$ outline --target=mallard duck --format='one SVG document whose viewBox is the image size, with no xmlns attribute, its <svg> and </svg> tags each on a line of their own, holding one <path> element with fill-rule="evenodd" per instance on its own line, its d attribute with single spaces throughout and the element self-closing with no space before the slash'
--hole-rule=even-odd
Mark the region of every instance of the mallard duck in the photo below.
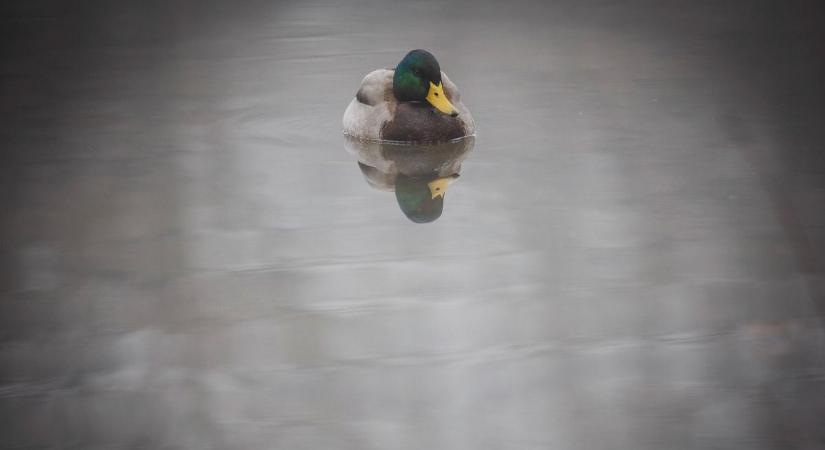
<svg viewBox="0 0 825 450">
<path fill-rule="evenodd" d="M 474 137 L 468 137 L 464 139 L 426 145 L 399 145 L 391 143 L 368 141 L 351 138 L 345 140 L 346 149 L 357 157 L 359 166 L 368 184 L 376 189 L 395 192 L 396 199 L 401 210 L 412 222 L 425 223 L 434 221 L 441 216 L 447 187 L 458 178 L 462 163 L 474 145 Z"/>
<path fill-rule="evenodd" d="M 430 52 L 418 49 L 409 52 L 394 69 L 380 69 L 367 74 L 354 98 L 346 109 L 343 119 L 344 134 L 361 139 L 406 142 L 443 142 L 457 139 L 475 134 L 475 123 L 469 111 L 464 105 L 457 88 L 440 68 L 438 61 Z"/>
</svg>

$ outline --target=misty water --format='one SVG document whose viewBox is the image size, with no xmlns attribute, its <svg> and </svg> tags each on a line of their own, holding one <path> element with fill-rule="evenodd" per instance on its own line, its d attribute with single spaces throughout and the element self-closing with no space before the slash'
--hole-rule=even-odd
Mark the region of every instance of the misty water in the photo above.
<svg viewBox="0 0 825 450">
<path fill-rule="evenodd" d="M 570 0 L 548 5 L 538 2 L 268 2 L 234 3 L 176 2 L 3 5 L 3 26 L 0 257 L 0 449 L 155 449 L 824 449 L 825 349 L 821 320 L 825 305 L 825 135 L 821 12 L 805 2 L 784 8 L 764 2 L 720 5 Z M 341 116 L 367 71 L 394 65 L 413 48 L 429 49 L 460 90 L 479 127 L 475 140 L 439 150 L 352 143 L 341 134 Z M 438 218 L 428 224 L 411 221 L 394 192 L 399 183 L 431 175 L 454 176 Z"/>
</svg>

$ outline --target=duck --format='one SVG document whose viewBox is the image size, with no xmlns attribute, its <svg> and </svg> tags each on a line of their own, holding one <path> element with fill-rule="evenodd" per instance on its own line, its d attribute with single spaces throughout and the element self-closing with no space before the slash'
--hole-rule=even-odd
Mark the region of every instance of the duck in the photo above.
<svg viewBox="0 0 825 450">
<path fill-rule="evenodd" d="M 367 183 L 376 190 L 394 192 L 399 208 L 410 221 L 420 224 L 433 222 L 442 216 L 447 188 L 459 178 L 462 163 L 474 147 L 474 137 L 470 136 L 463 139 L 440 143 L 401 145 L 391 142 L 367 141 L 351 137 L 345 138 L 345 149 L 357 158 L 358 166 Z"/>
<path fill-rule="evenodd" d="M 364 77 L 356 94 L 346 109 L 343 118 L 343 131 L 345 135 L 364 140 L 412 143 L 447 142 L 475 135 L 476 126 L 473 117 L 462 101 L 458 88 L 441 69 L 438 61 L 430 52 L 420 49 L 409 51 L 395 68 L 380 69 L 372 71 Z"/>
</svg>

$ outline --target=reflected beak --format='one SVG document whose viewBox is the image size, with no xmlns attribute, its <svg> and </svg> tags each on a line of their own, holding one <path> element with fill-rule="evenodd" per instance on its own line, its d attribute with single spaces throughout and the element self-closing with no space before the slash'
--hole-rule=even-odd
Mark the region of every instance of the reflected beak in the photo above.
<svg viewBox="0 0 825 450">
<path fill-rule="evenodd" d="M 430 87 L 426 99 L 430 104 L 442 113 L 455 117 L 459 114 L 457 110 L 446 97 L 441 82 L 437 85 L 431 82 L 430 83 Z"/>
<path fill-rule="evenodd" d="M 447 187 L 459 177 L 459 174 L 454 174 L 447 177 L 439 178 L 428 183 L 428 186 L 432 197 L 430 198 L 434 199 L 438 197 L 444 197 Z"/>
</svg>

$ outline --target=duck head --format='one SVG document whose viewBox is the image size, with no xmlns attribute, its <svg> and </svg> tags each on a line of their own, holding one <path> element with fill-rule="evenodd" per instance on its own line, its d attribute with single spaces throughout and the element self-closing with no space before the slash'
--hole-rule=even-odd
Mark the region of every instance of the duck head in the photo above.
<svg viewBox="0 0 825 450">
<path fill-rule="evenodd" d="M 430 53 L 424 50 L 417 49 L 409 52 L 396 67 L 393 78 L 393 93 L 398 101 L 414 101 L 427 102 L 439 111 L 452 117 L 458 116 L 458 111 L 447 98 L 442 85 L 441 72 L 439 64 L 435 57 Z"/>
<path fill-rule="evenodd" d="M 460 176 L 456 173 L 445 177 L 432 178 L 412 177 L 402 174 L 397 175 L 395 187 L 396 198 L 401 211 L 412 221 L 418 223 L 426 223 L 433 222 L 442 215 L 444 198 L 448 186 Z"/>
</svg>

